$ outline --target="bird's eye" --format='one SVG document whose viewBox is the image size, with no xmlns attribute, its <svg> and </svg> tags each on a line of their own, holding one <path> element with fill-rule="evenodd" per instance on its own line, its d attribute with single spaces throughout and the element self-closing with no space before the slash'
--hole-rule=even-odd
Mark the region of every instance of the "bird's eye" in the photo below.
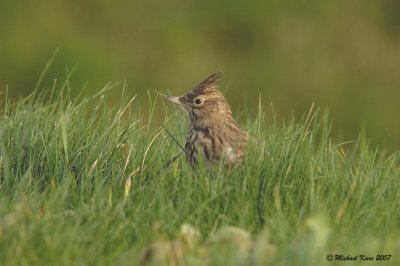
<svg viewBox="0 0 400 266">
<path fill-rule="evenodd" d="M 197 105 L 201 104 L 203 101 L 202 99 L 198 98 L 194 100 L 194 103 Z"/>
</svg>

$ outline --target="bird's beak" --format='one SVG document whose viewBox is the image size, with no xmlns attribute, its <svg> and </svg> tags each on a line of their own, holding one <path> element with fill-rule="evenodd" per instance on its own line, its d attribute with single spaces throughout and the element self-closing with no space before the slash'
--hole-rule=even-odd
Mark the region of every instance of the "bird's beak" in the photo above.
<svg viewBox="0 0 400 266">
<path fill-rule="evenodd" d="M 164 98 L 166 101 L 180 105 L 184 105 L 183 104 L 179 99 L 181 97 L 177 96 L 169 96 Z"/>
</svg>

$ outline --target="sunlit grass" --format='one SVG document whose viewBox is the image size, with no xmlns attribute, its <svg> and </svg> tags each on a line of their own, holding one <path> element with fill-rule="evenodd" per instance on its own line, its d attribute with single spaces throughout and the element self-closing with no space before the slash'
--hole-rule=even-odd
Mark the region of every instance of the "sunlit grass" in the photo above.
<svg viewBox="0 0 400 266">
<path fill-rule="evenodd" d="M 181 150 L 176 141 L 183 143 L 186 130 L 186 121 L 182 113 L 167 112 L 164 123 L 156 125 L 151 114 L 146 119 L 140 112 L 140 105 L 149 104 L 138 102 L 134 95 L 123 94 L 119 106 L 110 107 L 107 100 L 111 84 L 91 97 L 69 98 L 66 88 L 63 93 L 34 93 L 28 97 L 14 101 L 3 99 L 0 115 L 0 259 L 3 265 L 74 265 L 78 264 L 111 265 L 153 264 L 228 265 L 320 265 L 326 262 L 326 254 L 361 255 L 373 256 L 391 254 L 390 260 L 385 265 L 399 264 L 400 187 L 399 183 L 400 167 L 398 154 L 386 155 L 370 147 L 363 137 L 351 146 L 330 141 L 330 125 L 327 116 L 312 109 L 300 121 L 275 122 L 267 126 L 263 118 L 262 111 L 244 126 L 257 140 L 248 147 L 245 160 L 233 169 L 217 168 L 201 168 L 193 171 L 182 156 L 166 169 L 165 164 Z M 159 100 L 152 98 L 149 109 L 164 108 Z"/>
</svg>

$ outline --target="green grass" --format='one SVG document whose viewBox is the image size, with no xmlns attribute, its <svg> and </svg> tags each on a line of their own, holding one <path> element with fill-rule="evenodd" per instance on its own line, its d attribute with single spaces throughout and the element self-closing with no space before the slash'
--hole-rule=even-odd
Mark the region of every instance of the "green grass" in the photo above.
<svg viewBox="0 0 400 266">
<path fill-rule="evenodd" d="M 0 118 L 0 261 L 2 265 L 129 265 L 141 264 L 158 265 L 163 263 L 171 265 L 342 265 L 350 262 L 326 262 L 326 254 L 361 255 L 392 255 L 388 262 L 374 262 L 367 265 L 400 265 L 400 215 L 399 154 L 386 155 L 370 147 L 365 137 L 352 144 L 337 144 L 330 140 L 330 124 L 326 116 L 312 110 L 300 120 L 265 122 L 261 113 L 243 125 L 259 142 L 248 147 L 245 160 L 233 169 L 215 168 L 202 168 L 192 171 L 182 155 L 168 170 L 163 166 L 181 149 L 163 127 L 180 143 L 184 142 L 187 121 L 182 112 L 167 112 L 165 120 L 158 123 L 152 115 L 144 116 L 140 111 L 142 104 L 124 92 L 119 106 L 111 107 L 107 99 L 111 86 L 107 86 L 95 96 L 70 99 L 66 89 L 61 93 L 34 93 L 25 99 L 7 100 L 4 92 Z M 150 110 L 165 107 L 157 100 L 151 102 Z M 367 263 L 358 261 L 359 266 Z"/>
</svg>

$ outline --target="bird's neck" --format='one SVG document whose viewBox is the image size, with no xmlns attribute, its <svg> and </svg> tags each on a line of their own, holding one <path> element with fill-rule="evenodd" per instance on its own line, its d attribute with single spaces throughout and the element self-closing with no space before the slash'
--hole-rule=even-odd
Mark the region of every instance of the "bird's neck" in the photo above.
<svg viewBox="0 0 400 266">
<path fill-rule="evenodd" d="M 234 131 L 240 130 L 236 122 L 233 118 L 234 117 L 228 116 L 230 117 L 221 117 L 217 119 L 213 118 L 208 118 L 198 119 L 192 120 L 190 125 L 191 129 L 200 130 L 200 131 L 205 130 L 206 130 L 211 133 L 217 133 L 223 131 L 225 132 L 233 130 Z"/>
</svg>

